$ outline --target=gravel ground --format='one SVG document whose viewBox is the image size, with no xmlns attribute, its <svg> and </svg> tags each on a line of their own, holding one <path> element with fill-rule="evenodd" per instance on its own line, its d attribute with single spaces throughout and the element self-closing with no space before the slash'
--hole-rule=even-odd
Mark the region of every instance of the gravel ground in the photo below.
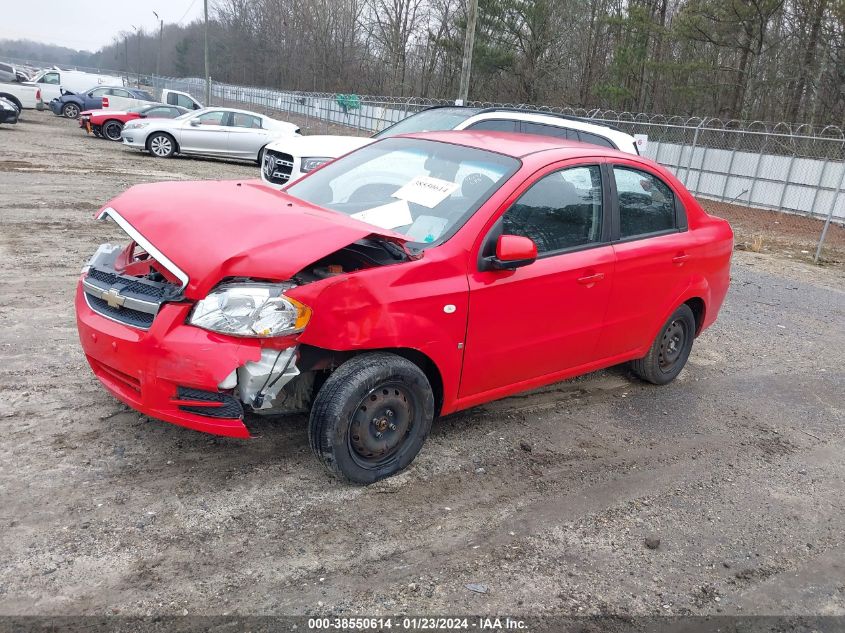
<svg viewBox="0 0 845 633">
<path fill-rule="evenodd" d="M 636 382 L 624 368 L 614 368 L 441 419 L 415 465 L 399 476 L 364 489 L 332 480 L 309 453 L 303 417 L 252 423 L 258 437 L 247 442 L 217 438 L 141 417 L 110 397 L 90 373 L 78 345 L 72 303 L 78 271 L 100 242 L 122 239 L 117 228 L 92 221 L 93 210 L 131 184 L 159 179 L 257 178 L 255 165 L 184 159 L 157 160 L 84 135 L 73 122 L 29 111 L 21 124 L 0 128 L 0 255 L 6 271 L 0 280 L 0 418 L 5 426 L 0 446 L 0 614 L 157 614 L 457 613 L 562 614 L 845 614 L 845 442 L 841 432 L 845 410 L 845 278 L 842 271 L 752 252 L 735 253 L 731 291 L 718 323 L 697 341 L 687 369 L 675 383 L 661 388 Z"/>
</svg>

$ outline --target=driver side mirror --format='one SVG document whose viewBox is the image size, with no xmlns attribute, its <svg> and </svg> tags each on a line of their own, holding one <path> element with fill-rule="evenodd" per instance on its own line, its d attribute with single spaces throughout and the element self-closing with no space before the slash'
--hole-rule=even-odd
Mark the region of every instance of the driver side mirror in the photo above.
<svg viewBox="0 0 845 633">
<path fill-rule="evenodd" d="M 201 123 L 200 121 L 196 119 L 192 119 L 190 122 L 190 125 L 194 127 L 197 127 L 201 125 Z"/>
<path fill-rule="evenodd" d="M 533 263 L 537 257 L 537 246 L 530 238 L 507 234 L 499 236 L 496 245 L 496 255 L 484 258 L 484 270 L 512 270 Z"/>
</svg>

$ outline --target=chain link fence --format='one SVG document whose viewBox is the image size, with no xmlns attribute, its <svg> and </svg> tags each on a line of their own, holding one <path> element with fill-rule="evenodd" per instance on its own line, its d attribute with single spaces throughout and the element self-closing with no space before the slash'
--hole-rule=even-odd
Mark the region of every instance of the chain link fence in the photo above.
<svg viewBox="0 0 845 633">
<path fill-rule="evenodd" d="M 809 125 L 656 115 L 562 107 L 474 101 L 465 105 L 476 107 L 504 107 L 535 110 L 590 119 L 648 139 L 641 153 L 670 169 L 700 201 L 708 211 L 731 221 L 739 248 L 760 251 L 778 251 L 791 257 L 819 262 L 845 262 L 845 132 L 838 126 L 814 127 Z M 296 122 L 305 133 L 370 135 L 429 106 L 454 104 L 449 100 L 288 91 L 212 82 L 211 104 L 241 107 Z M 204 103 L 206 87 L 204 78 L 176 78 L 123 73 L 126 82 L 150 88 L 158 96 L 163 88 L 182 90 Z"/>
<path fill-rule="evenodd" d="M 790 257 L 821 262 L 845 262 L 845 134 L 841 128 L 766 122 L 674 117 L 573 108 L 473 101 L 465 105 L 476 107 L 504 107 L 535 110 L 586 118 L 618 128 L 633 135 L 648 136 L 642 154 L 669 168 L 711 213 L 727 218 L 735 229 L 738 248 L 759 251 L 778 251 Z M 448 100 L 286 91 L 213 82 L 211 103 L 257 110 L 296 122 L 307 133 L 370 135 L 414 113 L 431 106 L 453 104 Z M 155 78 L 155 89 L 168 88 L 186 91 L 201 101 L 206 87 L 203 78 Z"/>
</svg>

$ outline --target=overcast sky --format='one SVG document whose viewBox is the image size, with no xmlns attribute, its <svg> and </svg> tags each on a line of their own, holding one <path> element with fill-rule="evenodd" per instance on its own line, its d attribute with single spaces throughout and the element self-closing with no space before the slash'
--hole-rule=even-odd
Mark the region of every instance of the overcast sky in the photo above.
<svg viewBox="0 0 845 633">
<path fill-rule="evenodd" d="M 157 12 L 166 23 L 175 23 L 184 17 L 184 25 L 202 14 L 203 0 L 74 0 L 70 2 L 63 0 L 0 0 L 0 39 L 26 39 L 78 49 L 94 51 L 112 42 L 112 37 L 122 30 L 131 30 L 132 24 L 150 32 L 158 27 L 153 11 Z"/>
</svg>

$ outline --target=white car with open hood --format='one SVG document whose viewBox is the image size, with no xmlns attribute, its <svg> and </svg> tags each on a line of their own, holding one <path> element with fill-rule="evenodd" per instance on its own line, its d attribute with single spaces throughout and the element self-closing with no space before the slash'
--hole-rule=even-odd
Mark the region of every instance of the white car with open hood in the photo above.
<svg viewBox="0 0 845 633">
<path fill-rule="evenodd" d="M 174 119 L 139 119 L 128 122 L 122 130 L 122 139 L 125 146 L 148 152 L 155 157 L 166 158 L 176 154 L 204 156 L 256 161 L 260 164 L 264 149 L 269 143 L 282 139 L 298 137 L 300 129 L 296 125 L 278 120 L 253 112 L 238 109 L 218 107 L 209 107 L 187 113 Z"/>
<path fill-rule="evenodd" d="M 435 106 L 412 115 L 369 137 L 330 135 L 303 136 L 273 143 L 267 146 L 262 163 L 262 180 L 273 187 L 281 188 L 323 164 L 382 138 L 409 133 L 452 130 L 487 130 L 549 136 L 617 149 L 635 155 L 639 154 L 637 139 L 610 125 L 589 119 L 523 109 L 499 107 L 485 108 L 454 106 Z"/>
</svg>

